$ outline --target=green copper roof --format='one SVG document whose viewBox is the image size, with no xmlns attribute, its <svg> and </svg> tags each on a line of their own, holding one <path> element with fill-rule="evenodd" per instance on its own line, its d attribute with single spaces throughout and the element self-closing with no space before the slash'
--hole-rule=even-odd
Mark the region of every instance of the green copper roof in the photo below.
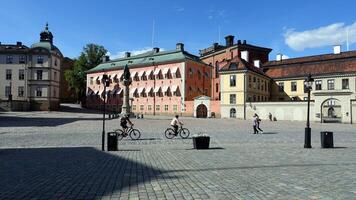
<svg viewBox="0 0 356 200">
<path fill-rule="evenodd" d="M 41 47 L 47 49 L 51 51 L 52 50 L 58 50 L 58 48 L 54 45 L 53 45 L 49 42 L 40 42 L 36 43 L 32 45 L 31 44 L 31 48 Z"/>
<path fill-rule="evenodd" d="M 130 67 L 141 66 L 152 65 L 154 61 L 155 64 L 166 63 L 174 61 L 179 61 L 192 60 L 201 63 L 203 63 L 198 57 L 181 50 L 174 50 L 172 51 L 165 51 L 157 53 L 149 52 L 126 58 L 122 58 L 113 60 L 103 63 L 102 63 L 95 67 L 87 71 L 87 73 L 102 71 L 106 71 L 116 69 L 121 69 L 126 65 L 128 65 L 129 69 Z"/>
</svg>

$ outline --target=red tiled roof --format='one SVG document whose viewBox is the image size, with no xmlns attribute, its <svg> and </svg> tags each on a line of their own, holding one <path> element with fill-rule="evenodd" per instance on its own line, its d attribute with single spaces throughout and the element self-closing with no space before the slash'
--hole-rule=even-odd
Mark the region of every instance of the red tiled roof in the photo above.
<svg viewBox="0 0 356 200">
<path fill-rule="evenodd" d="M 356 72 L 356 51 L 351 51 L 347 52 L 344 52 L 340 54 L 328 54 L 313 56 L 282 60 L 283 61 L 273 61 L 267 62 L 262 65 L 266 75 L 272 78 L 303 77 L 310 73 L 310 74 L 315 75 L 330 74 L 334 74 L 352 72 Z"/>
<path fill-rule="evenodd" d="M 260 74 L 266 76 L 266 75 L 261 68 L 258 68 L 254 66 L 246 61 L 237 56 L 232 59 L 228 61 L 227 62 L 219 71 L 222 72 L 234 71 L 243 70 L 250 70 Z"/>
</svg>

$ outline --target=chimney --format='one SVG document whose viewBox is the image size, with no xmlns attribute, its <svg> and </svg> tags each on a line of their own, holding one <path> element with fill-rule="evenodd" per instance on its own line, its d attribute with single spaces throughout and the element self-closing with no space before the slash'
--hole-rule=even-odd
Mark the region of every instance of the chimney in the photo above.
<svg viewBox="0 0 356 200">
<path fill-rule="evenodd" d="M 254 66 L 258 68 L 260 68 L 260 62 L 261 64 L 260 60 L 254 60 Z"/>
<path fill-rule="evenodd" d="M 284 54 L 280 54 L 280 53 L 276 55 L 276 61 L 282 61 L 283 55 Z"/>
<path fill-rule="evenodd" d="M 131 54 L 130 52 L 125 52 L 125 56 L 123 57 L 128 58 L 132 55 Z"/>
<path fill-rule="evenodd" d="M 247 62 L 249 62 L 249 52 L 245 50 L 246 51 L 241 51 L 241 58 Z"/>
<path fill-rule="evenodd" d="M 102 57 L 102 61 L 103 63 L 106 62 L 110 61 L 110 57 L 106 55 Z"/>
<path fill-rule="evenodd" d="M 237 40 L 237 44 L 240 45 L 241 44 L 241 40 Z"/>
<path fill-rule="evenodd" d="M 184 44 L 182 43 L 177 43 L 176 46 L 176 50 L 180 51 L 184 51 Z"/>
<path fill-rule="evenodd" d="M 243 40 L 243 44 L 246 44 L 246 40 Z"/>
<path fill-rule="evenodd" d="M 158 53 L 160 49 L 158 47 L 154 47 L 153 49 L 153 53 Z"/>
<path fill-rule="evenodd" d="M 341 45 L 334 45 L 333 50 L 334 54 L 340 54 L 341 52 Z"/>
<path fill-rule="evenodd" d="M 234 40 L 234 36 L 233 35 L 229 35 L 225 37 L 226 45 L 226 47 L 229 47 L 233 45 Z"/>
<path fill-rule="evenodd" d="M 22 46 L 22 42 L 17 41 L 16 45 L 18 46 Z"/>
<path fill-rule="evenodd" d="M 213 43 L 213 48 L 215 51 L 218 47 L 218 43 Z"/>
</svg>

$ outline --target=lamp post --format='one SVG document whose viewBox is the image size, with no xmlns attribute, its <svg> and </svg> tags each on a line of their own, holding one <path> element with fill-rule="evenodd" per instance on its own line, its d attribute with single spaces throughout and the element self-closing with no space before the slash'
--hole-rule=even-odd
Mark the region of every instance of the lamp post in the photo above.
<svg viewBox="0 0 356 200">
<path fill-rule="evenodd" d="M 311 134 L 310 121 L 309 117 L 310 113 L 310 92 L 312 88 L 312 84 L 314 80 L 311 75 L 312 74 L 308 74 L 308 75 L 305 79 L 305 90 L 306 88 L 308 95 L 308 97 L 307 102 L 308 100 L 307 109 L 307 119 L 305 131 L 305 139 L 304 148 L 312 148 L 311 145 Z"/>
<path fill-rule="evenodd" d="M 102 138 L 102 151 L 106 150 L 105 149 L 104 147 L 105 145 L 105 123 L 106 101 L 106 86 L 107 88 L 110 84 L 110 82 L 107 74 L 104 74 L 102 80 L 102 82 L 104 86 L 104 90 L 103 94 L 104 92 L 103 99 L 104 103 L 103 110 L 103 121 Z"/>
</svg>

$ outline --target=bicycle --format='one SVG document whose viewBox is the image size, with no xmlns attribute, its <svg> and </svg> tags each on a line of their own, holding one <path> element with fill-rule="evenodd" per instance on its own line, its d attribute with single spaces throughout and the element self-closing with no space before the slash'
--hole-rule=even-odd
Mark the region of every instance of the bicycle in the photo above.
<svg viewBox="0 0 356 200">
<path fill-rule="evenodd" d="M 125 132 L 125 130 L 117 129 L 112 132 L 115 132 L 117 134 L 117 138 L 118 140 L 122 140 L 123 138 L 128 136 L 129 135 L 132 140 L 138 140 L 140 138 L 141 134 L 139 130 L 138 129 L 134 129 L 133 126 L 131 126 L 127 128 Z"/>
<path fill-rule="evenodd" d="M 189 137 L 190 133 L 188 129 L 187 128 L 183 128 L 183 126 L 180 126 L 180 127 L 177 132 L 176 134 L 173 128 L 167 128 L 165 132 L 165 136 L 167 139 L 171 139 L 178 135 L 179 134 L 181 138 L 185 139 Z"/>
</svg>

